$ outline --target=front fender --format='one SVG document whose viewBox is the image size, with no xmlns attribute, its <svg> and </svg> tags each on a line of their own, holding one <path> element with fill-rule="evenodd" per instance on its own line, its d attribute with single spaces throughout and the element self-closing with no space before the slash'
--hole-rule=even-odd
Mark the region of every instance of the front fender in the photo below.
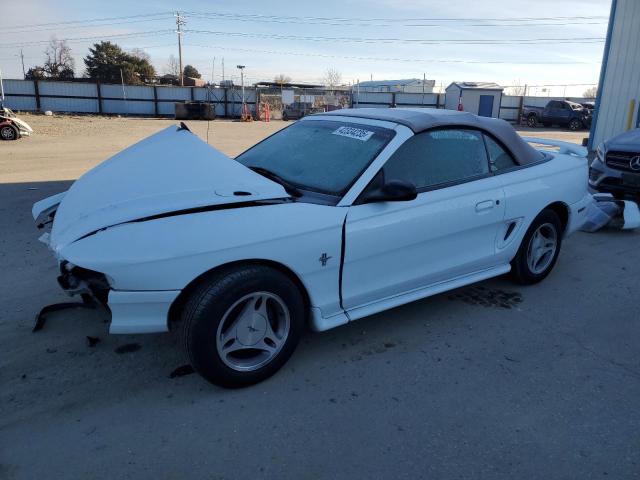
<svg viewBox="0 0 640 480">
<path fill-rule="evenodd" d="M 342 227 L 347 208 L 299 203 L 290 203 L 205 212 L 128 223 L 106 229 L 67 245 L 58 252 L 59 257 L 79 266 L 106 274 L 115 290 L 141 291 L 181 290 L 193 280 L 209 270 L 228 263 L 249 260 L 265 260 L 282 264 L 298 276 L 308 292 L 312 306 L 322 308 L 323 317 L 339 312 L 339 272 L 342 243 Z M 329 261 L 320 261 L 321 256 Z"/>
</svg>

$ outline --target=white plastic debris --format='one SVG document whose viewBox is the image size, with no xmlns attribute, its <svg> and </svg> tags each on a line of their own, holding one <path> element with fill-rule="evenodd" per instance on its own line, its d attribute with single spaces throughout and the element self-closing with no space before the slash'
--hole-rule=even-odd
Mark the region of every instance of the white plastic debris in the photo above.
<svg viewBox="0 0 640 480">
<path fill-rule="evenodd" d="M 624 200 L 624 207 L 623 214 L 624 222 L 623 229 L 634 229 L 640 227 L 640 209 L 637 203 L 630 201 Z"/>
<path fill-rule="evenodd" d="M 48 110 L 44 112 L 44 115 L 47 116 L 52 116 L 53 114 L 53 112 L 49 110 Z"/>
<path fill-rule="evenodd" d="M 623 229 L 634 229 L 640 227 L 640 211 L 637 203 L 625 200 L 615 200 L 611 194 L 599 194 L 592 195 L 593 201 L 587 206 L 586 217 L 587 218 L 581 230 L 587 232 L 595 232 L 606 226 Z"/>
</svg>

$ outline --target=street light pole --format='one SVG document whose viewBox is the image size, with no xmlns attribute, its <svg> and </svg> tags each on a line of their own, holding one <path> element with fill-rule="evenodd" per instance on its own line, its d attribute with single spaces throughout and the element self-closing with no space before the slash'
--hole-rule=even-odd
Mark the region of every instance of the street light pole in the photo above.
<svg viewBox="0 0 640 480">
<path fill-rule="evenodd" d="M 243 73 L 245 66 L 246 65 L 237 65 L 237 67 L 240 71 L 241 77 L 242 100 L 242 103 L 244 106 L 245 102 L 245 95 L 244 86 Z"/>
</svg>

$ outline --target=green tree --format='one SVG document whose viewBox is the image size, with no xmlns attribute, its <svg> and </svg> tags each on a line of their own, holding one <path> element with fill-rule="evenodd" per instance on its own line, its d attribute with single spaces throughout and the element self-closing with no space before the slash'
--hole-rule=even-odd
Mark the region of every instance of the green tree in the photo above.
<svg viewBox="0 0 640 480">
<path fill-rule="evenodd" d="M 191 65 L 186 65 L 183 70 L 183 75 L 184 77 L 197 78 L 201 78 L 201 75 L 196 68 Z"/>
<path fill-rule="evenodd" d="M 46 76 L 43 67 L 37 66 L 28 69 L 27 74 L 26 72 L 25 79 L 28 80 L 42 80 L 46 79 Z"/>
<path fill-rule="evenodd" d="M 151 77 L 155 76 L 155 69 L 147 59 L 126 53 L 116 44 L 106 41 L 101 41 L 89 49 L 89 53 L 84 59 L 87 76 L 105 83 L 120 83 L 122 73 L 122 78 L 125 83 L 132 84 L 142 83 L 148 81 Z"/>
</svg>

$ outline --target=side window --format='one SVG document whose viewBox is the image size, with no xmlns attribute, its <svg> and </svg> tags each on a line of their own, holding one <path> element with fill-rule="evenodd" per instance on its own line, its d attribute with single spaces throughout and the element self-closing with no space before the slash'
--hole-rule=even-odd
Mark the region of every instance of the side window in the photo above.
<svg viewBox="0 0 640 480">
<path fill-rule="evenodd" d="M 387 180 L 397 179 L 412 182 L 418 190 L 447 183 L 461 181 L 489 173 L 488 160 L 481 133 L 472 130 L 456 129 L 430 131 L 418 134 L 406 141 L 391 157 L 386 163 L 383 170 Z"/>
<path fill-rule="evenodd" d="M 517 165 L 512 156 L 508 153 L 495 141 L 487 135 L 484 136 L 489 156 L 489 160 L 493 171 L 499 171 L 511 168 Z"/>
</svg>

